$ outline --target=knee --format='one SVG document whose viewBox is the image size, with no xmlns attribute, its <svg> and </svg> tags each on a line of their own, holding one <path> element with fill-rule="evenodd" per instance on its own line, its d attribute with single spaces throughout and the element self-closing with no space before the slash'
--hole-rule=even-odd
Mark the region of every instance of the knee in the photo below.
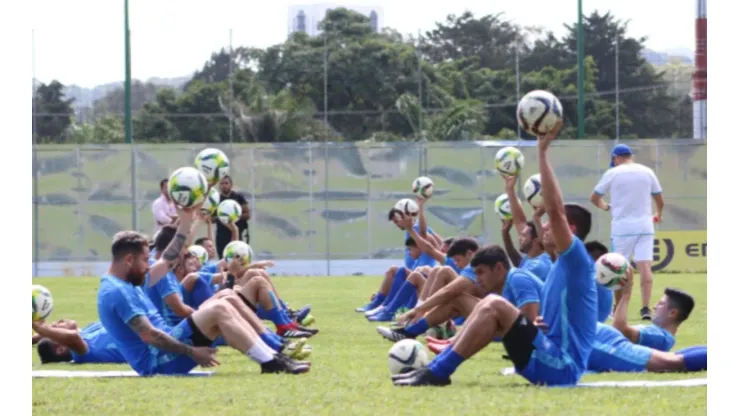
<svg viewBox="0 0 740 416">
<path fill-rule="evenodd" d="M 387 271 L 387 273 L 391 274 L 395 274 L 397 272 L 398 268 L 397 266 L 391 266 Z"/>
<path fill-rule="evenodd" d="M 479 301 L 477 307 L 482 314 L 487 315 L 495 315 L 506 305 L 507 301 L 502 297 L 498 295 L 494 294 L 490 294 Z"/>
<path fill-rule="evenodd" d="M 220 317 L 228 316 L 230 309 L 233 307 L 224 299 L 220 299 L 213 302 L 210 306 L 214 314 Z"/>
</svg>

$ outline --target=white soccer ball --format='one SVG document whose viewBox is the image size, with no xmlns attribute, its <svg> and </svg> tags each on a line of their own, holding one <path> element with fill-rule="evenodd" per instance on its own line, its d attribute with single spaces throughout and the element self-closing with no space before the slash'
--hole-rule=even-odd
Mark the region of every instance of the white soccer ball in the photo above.
<svg viewBox="0 0 740 416">
<path fill-rule="evenodd" d="M 502 175 L 509 176 L 516 176 L 524 165 L 524 157 L 520 150 L 514 147 L 504 147 L 497 152 L 495 158 L 495 167 Z"/>
<path fill-rule="evenodd" d="M 194 164 L 197 169 L 202 173 L 209 183 L 213 184 L 217 182 L 229 173 L 230 164 L 227 156 L 221 150 L 213 148 L 208 148 L 203 150 L 196 156 Z"/>
<path fill-rule="evenodd" d="M 217 216 L 221 223 L 225 225 L 236 222 L 240 217 L 242 213 L 241 206 L 235 201 L 231 199 L 227 199 L 219 203 L 217 211 Z"/>
<path fill-rule="evenodd" d="M 405 198 L 400 200 L 395 204 L 394 208 L 399 211 L 403 214 L 407 216 L 415 216 L 419 213 L 419 208 L 417 202 L 409 198 Z"/>
<path fill-rule="evenodd" d="M 547 134 L 563 116 L 562 106 L 558 98 L 550 92 L 542 90 L 535 90 L 526 94 L 520 101 L 517 108 L 517 117 L 519 124 L 523 130 L 534 136 Z"/>
<path fill-rule="evenodd" d="M 253 256 L 253 252 L 250 246 L 246 242 L 236 240 L 229 243 L 224 249 L 223 258 L 227 263 L 231 263 L 233 261 L 241 262 L 242 266 L 248 266 L 252 261 Z"/>
<path fill-rule="evenodd" d="M 53 309 L 53 300 L 50 291 L 43 286 L 39 285 L 32 285 L 32 320 L 35 322 L 45 320 L 49 317 Z"/>
<path fill-rule="evenodd" d="M 523 187 L 524 196 L 528 202 L 532 205 L 539 205 L 541 201 L 541 176 L 539 173 L 531 176 L 527 179 Z"/>
<path fill-rule="evenodd" d="M 201 211 L 203 215 L 209 217 L 216 214 L 218 207 L 220 203 L 220 194 L 216 187 L 211 187 L 201 207 Z"/>
<path fill-rule="evenodd" d="M 428 177 L 422 176 L 423 177 L 416 178 L 412 184 L 412 192 L 422 198 L 427 199 L 431 197 L 434 189 L 434 184 L 432 180 Z"/>
<path fill-rule="evenodd" d="M 194 256 L 198 259 L 201 265 L 204 265 L 208 260 L 208 254 L 205 248 L 200 245 L 192 245 L 188 247 L 188 252 Z"/>
<path fill-rule="evenodd" d="M 196 169 L 192 167 L 182 167 L 173 172 L 168 181 L 168 192 L 172 200 L 177 204 L 186 208 L 196 205 L 204 201 L 208 190 L 208 185 L 204 176 Z"/>
<path fill-rule="evenodd" d="M 497 214 L 504 220 L 511 220 L 512 216 L 510 202 L 507 194 L 503 193 L 497 198 L 494 203 L 494 209 Z"/>
<path fill-rule="evenodd" d="M 595 279 L 597 283 L 612 290 L 617 290 L 621 288 L 621 279 L 625 277 L 630 264 L 627 258 L 618 253 L 608 253 L 601 256 L 597 261 L 595 267 Z"/>
<path fill-rule="evenodd" d="M 404 373 L 426 366 L 429 362 L 429 357 L 427 352 L 423 345 L 418 341 L 413 339 L 405 339 L 395 343 L 391 348 L 388 354 L 388 363 L 389 369 L 392 375 Z"/>
</svg>

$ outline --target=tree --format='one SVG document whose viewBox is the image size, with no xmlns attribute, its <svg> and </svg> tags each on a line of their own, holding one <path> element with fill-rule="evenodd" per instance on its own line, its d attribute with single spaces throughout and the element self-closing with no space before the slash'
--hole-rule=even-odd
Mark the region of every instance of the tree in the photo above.
<svg viewBox="0 0 740 416">
<path fill-rule="evenodd" d="M 65 133 L 71 124 L 74 111 L 72 105 L 75 99 L 64 99 L 64 85 L 54 79 L 50 84 L 40 84 L 36 89 L 33 99 L 33 116 L 35 120 L 34 127 L 34 135 L 37 142 L 46 142 L 61 143 L 65 141 Z"/>
</svg>

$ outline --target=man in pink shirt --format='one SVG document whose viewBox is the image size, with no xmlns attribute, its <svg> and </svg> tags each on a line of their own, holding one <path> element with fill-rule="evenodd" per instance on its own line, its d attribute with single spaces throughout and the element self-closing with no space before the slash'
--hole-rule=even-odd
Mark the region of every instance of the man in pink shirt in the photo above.
<svg viewBox="0 0 740 416">
<path fill-rule="evenodd" d="M 177 218 L 177 213 L 176 208 L 167 191 L 168 179 L 163 179 L 160 183 L 160 187 L 161 195 L 153 202 L 152 207 L 153 216 L 155 227 L 155 233 L 159 231 L 163 226 L 174 223 Z"/>
</svg>

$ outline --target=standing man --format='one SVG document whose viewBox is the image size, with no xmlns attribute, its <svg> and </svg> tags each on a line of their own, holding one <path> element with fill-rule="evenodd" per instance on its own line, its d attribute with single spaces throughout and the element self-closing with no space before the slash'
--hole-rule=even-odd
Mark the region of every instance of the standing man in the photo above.
<svg viewBox="0 0 740 416">
<path fill-rule="evenodd" d="M 241 217 L 236 223 L 239 234 L 239 240 L 249 243 L 249 236 L 248 221 L 251 216 L 250 209 L 244 196 L 232 189 L 232 179 L 228 176 L 224 176 L 219 183 L 220 195 L 220 202 L 230 198 L 240 204 L 242 211 Z M 232 234 L 229 228 L 216 219 L 215 222 L 217 226 L 216 231 L 216 247 L 219 258 L 223 257 L 223 251 L 227 244 L 232 241 Z"/>
<path fill-rule="evenodd" d="M 590 200 L 598 208 L 612 213 L 611 236 L 612 250 L 634 260 L 637 264 L 641 281 L 642 306 L 640 313 L 643 320 L 651 320 L 650 303 L 653 279 L 651 267 L 653 259 L 654 223 L 661 223 L 664 204 L 661 186 L 653 170 L 633 161 L 631 149 L 627 145 L 619 144 L 612 149 L 610 169 L 605 172 L 592 193 Z M 615 295 L 615 304 L 619 304 L 621 294 L 619 290 Z M 611 203 L 606 203 L 602 197 L 609 193 Z M 652 201 L 655 201 L 656 213 L 652 212 Z"/>
<path fill-rule="evenodd" d="M 160 181 L 160 190 L 161 194 L 152 204 L 152 210 L 155 227 L 155 233 L 159 231 L 165 225 L 171 224 L 177 220 L 177 214 L 175 204 L 171 199 L 168 192 L 168 179 L 164 179 Z"/>
</svg>

